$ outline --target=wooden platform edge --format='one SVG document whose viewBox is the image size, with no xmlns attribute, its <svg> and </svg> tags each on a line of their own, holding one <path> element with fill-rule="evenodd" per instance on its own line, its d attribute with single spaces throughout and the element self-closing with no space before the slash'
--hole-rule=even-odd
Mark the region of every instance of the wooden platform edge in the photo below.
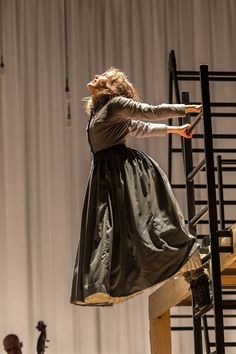
<svg viewBox="0 0 236 354">
<path fill-rule="evenodd" d="M 160 316 L 171 308 L 177 305 L 186 298 L 190 295 L 189 286 L 185 281 L 183 277 L 173 277 L 164 282 L 159 287 L 156 291 L 149 296 L 149 317 L 150 321 L 155 319 Z M 222 271 L 227 268 L 231 266 L 236 262 L 236 223 L 231 228 L 233 232 L 233 238 L 234 252 L 231 254 L 222 254 L 220 258 L 221 260 L 221 269 Z"/>
</svg>

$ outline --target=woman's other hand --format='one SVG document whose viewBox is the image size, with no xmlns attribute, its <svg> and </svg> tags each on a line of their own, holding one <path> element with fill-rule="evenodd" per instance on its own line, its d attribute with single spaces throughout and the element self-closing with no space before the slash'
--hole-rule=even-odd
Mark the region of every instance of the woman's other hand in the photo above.
<svg viewBox="0 0 236 354">
<path fill-rule="evenodd" d="M 190 126 L 190 124 L 186 124 L 179 127 L 179 129 L 178 134 L 185 138 L 192 138 L 192 137 L 194 133 L 194 131 L 189 132 L 188 130 Z"/>
<path fill-rule="evenodd" d="M 186 125 L 178 126 L 167 126 L 167 133 L 177 134 L 185 138 L 192 138 L 194 131 L 189 132 L 188 130 L 190 126 L 190 124 L 184 124 Z"/>
</svg>

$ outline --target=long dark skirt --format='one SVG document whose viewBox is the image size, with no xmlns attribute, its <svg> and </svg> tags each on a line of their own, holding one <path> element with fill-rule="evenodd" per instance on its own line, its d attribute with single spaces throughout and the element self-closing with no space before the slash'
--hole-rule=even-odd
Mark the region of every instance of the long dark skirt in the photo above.
<svg viewBox="0 0 236 354">
<path fill-rule="evenodd" d="M 71 298 L 72 303 L 82 305 L 103 305 L 120 302 L 139 292 L 156 284 L 172 276 L 185 264 L 196 245 L 194 238 L 186 231 L 182 214 L 166 176 L 155 161 L 142 152 L 129 148 L 124 145 L 117 145 L 94 154 L 83 208 L 80 241 L 77 253 L 74 271 Z"/>
</svg>

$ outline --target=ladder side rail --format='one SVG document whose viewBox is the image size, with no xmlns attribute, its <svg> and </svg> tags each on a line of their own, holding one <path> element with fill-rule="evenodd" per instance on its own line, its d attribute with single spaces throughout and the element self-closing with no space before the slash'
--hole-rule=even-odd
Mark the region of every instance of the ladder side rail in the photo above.
<svg viewBox="0 0 236 354">
<path fill-rule="evenodd" d="M 218 191 L 219 207 L 220 225 L 221 230 L 224 230 L 225 228 L 225 220 L 224 205 L 224 201 L 223 184 L 223 180 L 222 163 L 222 159 L 221 155 L 218 155 L 217 158 L 217 166 L 218 184 Z"/>
<path fill-rule="evenodd" d="M 188 221 L 189 221 L 193 218 L 196 212 L 195 207 L 195 203 L 194 180 L 188 181 L 187 177 L 193 169 L 193 165 L 192 144 L 191 139 L 184 139 L 183 144 L 183 156 L 185 172 L 186 180 L 186 187 L 187 207 Z M 201 318 L 195 318 L 194 314 L 195 302 L 192 296 L 192 302 L 193 324 L 194 346 L 194 354 L 203 354 L 202 340 Z M 182 91 L 181 95 L 182 103 L 187 105 L 189 102 L 189 91 Z M 192 223 L 188 222 L 189 231 L 189 232 L 196 237 L 196 226 L 190 225 Z M 184 124 L 190 123 L 190 116 L 188 113 L 183 119 Z"/>
<path fill-rule="evenodd" d="M 175 92 L 175 98 L 177 103 L 180 103 L 180 98 L 179 89 L 176 72 L 176 62 L 174 50 L 171 50 L 170 54 L 169 55 L 169 103 L 173 104 L 173 88 Z M 168 139 L 168 178 L 170 182 L 171 184 L 172 182 L 172 157 L 173 139 L 172 134 L 169 134 Z M 168 123 L 171 125 L 173 124 L 171 118 Z"/>
<path fill-rule="evenodd" d="M 187 208 L 187 217 L 189 222 L 193 217 L 194 217 L 196 212 L 195 207 L 195 200 L 194 181 L 187 178 L 192 171 L 193 169 L 192 143 L 191 139 L 184 139 L 183 150 L 184 164 L 185 174 L 186 186 Z M 189 92 L 187 91 L 182 91 L 182 103 L 184 104 L 188 104 L 189 100 Z M 189 232 L 195 236 L 196 238 L 196 226 L 191 226 L 191 224 L 189 224 Z M 186 115 L 183 119 L 183 123 L 186 124 L 190 124 L 190 114 L 186 114 Z"/>
<path fill-rule="evenodd" d="M 168 178 L 171 184 L 172 180 L 172 144 L 173 146 L 172 134 L 169 134 L 168 137 Z M 172 68 L 171 70 L 172 65 L 171 63 L 172 59 L 172 55 L 170 52 L 169 59 L 169 63 L 168 67 L 169 73 L 169 84 L 168 91 L 169 89 L 168 96 L 168 101 L 171 105 L 173 102 L 173 81 Z M 167 123 L 171 126 L 172 125 L 172 121 L 170 118 Z"/>
<path fill-rule="evenodd" d="M 204 316 L 203 319 L 204 336 L 205 342 L 205 347 L 207 354 L 210 354 L 211 352 L 210 346 L 209 331 L 210 329 L 208 325 L 207 316 Z"/>
<path fill-rule="evenodd" d="M 208 212 L 210 233 L 212 268 L 212 283 L 214 302 L 215 326 L 215 332 L 216 348 L 217 354 L 225 354 L 224 336 L 223 315 L 222 303 L 221 282 L 220 260 L 219 251 L 219 246 L 217 234 L 218 226 L 216 200 L 216 189 L 215 182 L 214 161 L 213 144 L 212 133 L 211 114 L 210 101 L 210 95 L 208 75 L 208 65 L 200 65 L 201 90 L 203 109 L 204 139 L 206 166 L 207 188 L 209 214 Z"/>
<path fill-rule="evenodd" d="M 173 103 L 173 89 L 174 87 L 175 99 L 176 103 L 179 104 L 181 103 L 180 92 L 179 86 L 178 82 L 177 69 L 175 54 L 174 50 L 171 50 L 170 54 L 169 55 L 169 103 Z M 172 182 L 172 159 L 173 145 L 173 141 L 172 134 L 169 134 L 168 141 L 168 150 L 169 154 L 168 159 L 168 177 L 171 184 Z M 183 140 L 181 137 L 181 147 L 183 147 Z M 172 120 L 169 120 L 169 125 L 172 125 Z M 182 120 L 180 117 L 179 119 L 179 123 L 180 125 Z"/>
<path fill-rule="evenodd" d="M 169 71 L 171 71 L 172 75 L 172 79 L 174 87 L 176 102 L 177 103 L 181 103 L 180 92 L 178 81 L 177 70 L 176 60 L 174 50 L 171 50 L 169 58 Z"/>
</svg>

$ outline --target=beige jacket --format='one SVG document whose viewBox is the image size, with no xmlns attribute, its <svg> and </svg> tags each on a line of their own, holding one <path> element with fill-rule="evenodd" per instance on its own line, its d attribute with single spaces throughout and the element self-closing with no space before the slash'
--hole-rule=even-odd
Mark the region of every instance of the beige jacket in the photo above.
<svg viewBox="0 0 236 354">
<path fill-rule="evenodd" d="M 163 104 L 155 106 L 135 101 L 122 97 L 116 97 L 108 101 L 89 121 L 87 127 L 88 136 L 91 147 L 93 153 L 117 144 L 126 144 L 126 138 L 130 135 L 138 137 L 163 136 L 167 134 L 167 125 L 153 122 L 153 121 L 179 117 L 180 116 L 185 116 L 185 105 L 181 104 Z M 148 122 L 142 121 L 147 120 Z"/>
</svg>

